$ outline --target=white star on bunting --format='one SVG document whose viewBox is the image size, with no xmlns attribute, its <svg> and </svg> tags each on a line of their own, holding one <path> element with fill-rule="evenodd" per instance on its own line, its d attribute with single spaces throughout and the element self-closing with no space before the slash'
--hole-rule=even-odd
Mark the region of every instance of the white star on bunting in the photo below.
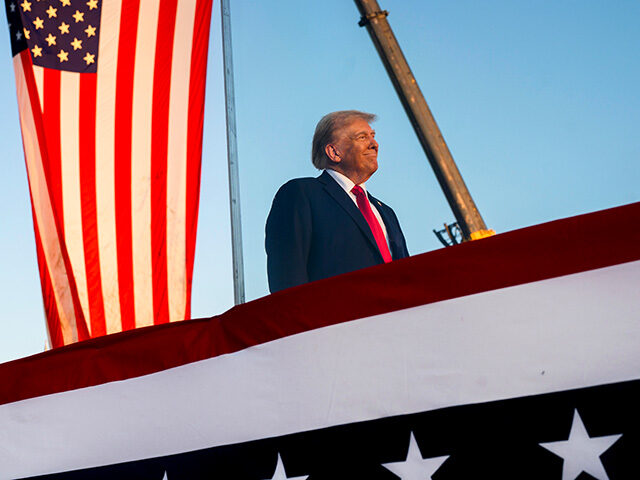
<svg viewBox="0 0 640 480">
<path fill-rule="evenodd" d="M 405 461 L 397 462 L 392 462 L 381 465 L 386 468 L 398 476 L 403 480 L 420 480 L 431 479 L 431 477 L 450 456 L 443 456 L 428 458 L 423 458 L 412 431 L 411 431 L 409 447 Z"/>
<path fill-rule="evenodd" d="M 599 457 L 607 450 L 620 438 L 622 434 L 594 437 L 590 437 L 576 408 L 568 440 L 542 443 L 541 446 L 564 459 L 562 480 L 574 480 L 583 471 L 600 480 L 610 480 Z"/>
<path fill-rule="evenodd" d="M 308 477 L 308 475 L 305 476 L 287 477 L 285 471 L 284 466 L 279 453 L 278 454 L 277 465 L 273 477 L 270 479 L 264 479 L 267 480 L 306 480 Z"/>
</svg>

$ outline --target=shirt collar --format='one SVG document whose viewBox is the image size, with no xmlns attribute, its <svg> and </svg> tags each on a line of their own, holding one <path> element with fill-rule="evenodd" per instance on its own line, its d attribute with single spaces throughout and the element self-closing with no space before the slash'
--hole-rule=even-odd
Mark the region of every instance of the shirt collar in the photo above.
<svg viewBox="0 0 640 480">
<path fill-rule="evenodd" d="M 346 176 L 341 173 L 331 169 L 327 169 L 325 170 L 347 193 L 351 193 L 352 188 L 355 186 L 355 183 Z M 359 185 L 364 191 L 366 195 L 367 192 L 365 182 L 364 182 Z"/>
</svg>

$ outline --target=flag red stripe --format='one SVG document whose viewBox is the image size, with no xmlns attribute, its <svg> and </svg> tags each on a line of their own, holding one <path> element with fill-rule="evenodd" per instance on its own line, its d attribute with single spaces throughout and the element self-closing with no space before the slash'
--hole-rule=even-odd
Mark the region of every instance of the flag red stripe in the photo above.
<svg viewBox="0 0 640 480">
<path fill-rule="evenodd" d="M 185 316 L 190 319 L 191 313 L 191 291 L 193 272 L 199 204 L 202 146 L 206 76 L 206 61 L 208 54 L 208 42 L 202 40 L 209 38 L 211 18 L 211 8 L 212 0 L 197 0 L 196 12 L 202 12 L 202 15 L 196 15 L 191 56 L 191 64 L 189 108 L 188 118 L 189 124 L 187 148 L 186 225 L 186 270 L 187 294 Z"/>
<path fill-rule="evenodd" d="M 46 149 L 41 149 L 41 153 L 47 152 L 46 158 L 43 153 L 43 161 L 53 207 L 58 216 L 60 232 L 64 235 L 64 214 L 63 210 L 61 152 L 60 139 L 60 70 L 44 69 L 43 82 L 43 93 L 42 114 L 46 144 Z M 34 98 L 38 99 L 37 90 Z M 32 108 L 39 104 L 32 104 Z"/>
<path fill-rule="evenodd" d="M 431 252 L 285 290 L 237 307 L 218 317 L 149 327 L 68 346 L 56 352 L 49 352 L 0 365 L 0 378 L 7 379 L 0 391 L 0 404 L 40 395 L 85 387 L 147 374 L 232 352 L 287 336 L 322 327 L 426 304 L 610 266 L 640 260 L 640 202 L 631 205 L 566 219 L 502 234 L 485 239 Z M 626 225 L 625 235 L 612 236 L 610 232 L 621 224 Z"/>
<path fill-rule="evenodd" d="M 115 189 L 117 249 L 118 255 L 118 271 L 119 289 L 122 329 L 127 330 L 135 328 L 135 316 L 133 279 L 131 204 L 131 145 L 133 82 L 135 59 L 135 49 L 137 30 L 139 6 L 139 0 L 133 0 L 122 3 L 118 53 L 118 64 L 116 84 L 115 128 Z"/>
<path fill-rule="evenodd" d="M 41 287 L 43 302 L 48 330 L 50 343 L 53 346 L 59 346 L 64 345 L 64 341 L 58 309 L 53 290 L 51 278 L 42 246 L 42 242 L 36 219 L 35 213 L 32 206 L 32 213 L 39 273 L 41 282 Z"/>
<path fill-rule="evenodd" d="M 38 92 L 33 72 L 31 59 L 29 51 L 20 52 L 21 66 L 29 96 L 31 113 L 33 116 L 39 147 L 47 182 L 47 186 L 51 200 L 54 201 L 53 196 L 51 192 L 53 179 L 50 179 L 49 171 L 52 170 L 50 166 L 51 162 L 49 158 L 51 154 L 47 149 L 47 140 L 44 134 L 46 124 L 44 125 L 44 116 L 41 112 Z M 61 172 L 59 158 L 59 146 L 58 148 L 58 155 L 57 176 L 56 181 L 60 184 Z M 56 217 L 55 222 L 57 227 L 60 231 L 62 218 Z M 59 95 L 58 97 L 58 116 L 59 114 Z M 26 114 L 26 112 L 21 112 L 21 115 Z M 60 197 L 60 205 L 62 205 L 62 201 Z M 59 83 L 59 75 L 58 77 L 58 85 Z"/>
<path fill-rule="evenodd" d="M 96 114 L 96 82 L 97 76 L 93 74 L 87 74 L 80 77 L 79 108 L 79 124 L 80 184 L 83 242 L 89 313 L 92 337 L 106 334 L 106 326 L 102 290 L 97 224 L 96 185 L 96 174 L 95 170 L 96 160 L 95 150 Z"/>
<path fill-rule="evenodd" d="M 54 199 L 56 188 L 56 180 L 59 190 L 61 172 L 60 163 L 60 146 L 58 142 L 53 154 L 57 154 L 57 165 L 53 170 L 57 176 L 46 173 L 52 171 L 50 158 L 51 152 L 47 150 L 48 143 L 44 131 L 47 124 L 41 113 L 40 107 L 39 96 L 34 76 L 30 54 L 28 50 L 24 50 L 20 54 L 22 68 L 29 97 L 31 112 L 21 112 L 21 115 L 32 114 L 39 146 L 43 169 L 47 178 L 47 188 L 49 197 L 52 204 L 54 218 L 53 220 L 56 230 L 60 249 L 68 282 L 65 286 L 69 288 L 73 304 L 78 340 L 88 339 L 89 335 L 80 303 L 76 285 L 73 279 L 71 263 L 65 246 L 61 215 L 62 210 L 61 191 L 59 199 L 60 210 L 55 210 Z M 59 120 L 59 91 L 60 79 L 59 74 L 52 76 L 54 85 L 58 85 L 58 92 L 51 92 L 50 100 L 55 102 L 50 107 L 49 114 L 54 115 L 53 107 L 57 105 L 58 111 L 57 116 Z M 56 300 L 51 287 L 46 289 L 52 296 L 43 298 L 45 305 L 49 303 L 55 305 L 58 325 L 60 321 Z M 50 268 L 47 264 L 47 273 L 46 277 L 41 276 L 41 282 L 48 282 L 51 286 Z M 64 345 L 64 338 L 61 334 L 56 340 L 63 343 L 53 343 L 54 338 L 52 336 L 52 348 Z M 46 265 L 46 258 L 41 248 L 38 252 L 43 254 L 41 262 Z M 47 90 L 46 82 L 47 76 L 45 75 L 45 85 L 42 89 Z M 58 133 L 59 140 L 59 123 L 55 127 Z M 38 222 L 34 216 L 34 225 Z M 53 100 L 57 97 L 57 103 Z M 50 317 L 47 321 L 53 321 Z M 31 189 L 31 178 L 29 181 Z"/>
<path fill-rule="evenodd" d="M 167 277 L 167 247 L 166 243 L 167 221 L 167 148 L 169 113 L 169 94 L 171 87 L 171 60 L 173 48 L 177 4 L 177 0 L 161 0 L 159 12 L 155 57 L 152 121 L 151 170 L 151 244 L 153 287 L 153 307 L 155 324 L 165 323 L 169 321 L 169 310 L 167 290 L 168 286 Z"/>
</svg>

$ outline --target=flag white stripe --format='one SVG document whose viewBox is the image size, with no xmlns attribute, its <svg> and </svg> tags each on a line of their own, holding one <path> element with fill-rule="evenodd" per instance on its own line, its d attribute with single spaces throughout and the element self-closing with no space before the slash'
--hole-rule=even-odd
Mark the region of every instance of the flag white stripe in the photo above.
<svg viewBox="0 0 640 480">
<path fill-rule="evenodd" d="M 177 9 L 171 72 L 171 82 L 169 114 L 167 177 L 167 268 L 169 315 L 170 321 L 183 320 L 185 316 L 187 289 L 186 254 L 186 219 L 188 214 L 186 210 L 187 141 L 188 127 L 189 89 L 192 43 L 196 5 L 196 0 L 186 0 L 178 2 Z"/>
<path fill-rule="evenodd" d="M 567 390 L 640 378 L 640 323 L 637 319 L 640 303 L 636 288 L 640 283 L 640 260 L 625 264 L 476 294 L 316 329 L 229 354 L 140 377 L 21 401 L 0 406 L 0 445 L 11 445 L 16 452 L 30 452 L 28 460 L 0 449 L 0 467 L 18 477 L 135 460 L 260 439 L 343 424 L 467 404 Z M 26 424 L 22 418 L 38 419 Z"/>
<path fill-rule="evenodd" d="M 72 72 L 60 71 L 60 132 L 61 176 L 65 242 L 71 263 L 80 302 L 90 334 L 91 327 L 85 263 L 83 234 L 82 207 L 80 185 L 79 121 L 79 101 L 80 79 L 79 74 Z"/>
<path fill-rule="evenodd" d="M 97 223 L 101 279 L 106 329 L 107 334 L 122 331 L 119 292 L 115 207 L 115 106 L 118 48 L 121 2 L 115 1 L 102 3 L 100 41 L 98 57 L 100 62 L 100 67 L 97 72 L 96 101 L 96 187 Z"/>
<path fill-rule="evenodd" d="M 153 324 L 152 262 L 151 255 L 151 212 L 150 197 L 151 175 L 151 150 L 152 106 L 157 24 L 160 1 L 141 1 L 140 6 L 136 46 L 132 114 L 132 164 L 131 168 L 132 234 L 134 296 L 136 327 L 144 326 Z"/>
<path fill-rule="evenodd" d="M 35 83 L 37 88 L 40 107 L 40 111 L 44 110 L 43 109 L 43 90 L 44 68 L 42 67 L 33 65 L 32 68 L 34 76 Z"/>
<path fill-rule="evenodd" d="M 16 77 L 17 96 L 21 114 L 20 118 L 27 170 L 31 192 L 33 209 L 40 236 L 45 259 L 51 278 L 51 282 L 62 333 L 65 343 L 77 342 L 77 328 L 74 307 L 68 278 L 57 233 L 51 201 L 46 181 L 33 113 L 23 68 L 31 68 L 23 66 L 20 55 L 15 55 L 14 60 L 14 69 Z"/>
</svg>

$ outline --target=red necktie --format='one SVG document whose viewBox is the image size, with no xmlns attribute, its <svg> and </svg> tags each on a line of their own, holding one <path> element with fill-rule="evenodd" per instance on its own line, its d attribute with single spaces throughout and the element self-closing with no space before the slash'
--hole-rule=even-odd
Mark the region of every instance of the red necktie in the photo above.
<svg viewBox="0 0 640 480">
<path fill-rule="evenodd" d="M 356 197 L 357 205 L 367 222 L 371 230 L 380 252 L 383 258 L 385 263 L 391 262 L 392 258 L 382 229 L 372 210 L 368 200 L 361 186 L 355 185 L 351 191 Z"/>
</svg>

